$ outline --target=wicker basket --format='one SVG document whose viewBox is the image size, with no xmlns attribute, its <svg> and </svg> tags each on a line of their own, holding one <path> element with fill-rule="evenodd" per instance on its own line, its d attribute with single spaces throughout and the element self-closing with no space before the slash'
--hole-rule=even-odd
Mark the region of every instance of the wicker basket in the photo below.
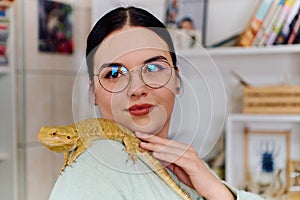
<svg viewBox="0 0 300 200">
<path fill-rule="evenodd" d="M 295 86 L 279 85 L 281 86 L 257 87 L 253 87 L 245 86 L 243 89 L 243 113 L 278 114 L 300 114 L 300 86 Z"/>
</svg>

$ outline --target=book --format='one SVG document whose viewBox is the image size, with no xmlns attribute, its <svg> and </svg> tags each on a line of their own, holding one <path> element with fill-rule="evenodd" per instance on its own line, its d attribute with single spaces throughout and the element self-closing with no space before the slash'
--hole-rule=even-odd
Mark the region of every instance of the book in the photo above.
<svg viewBox="0 0 300 200">
<path fill-rule="evenodd" d="M 273 45 L 278 35 L 281 30 L 284 23 L 290 11 L 296 0 L 286 0 L 284 4 L 280 14 L 275 22 L 275 23 L 272 28 L 272 31 L 266 43 L 266 47 L 267 46 Z"/>
<path fill-rule="evenodd" d="M 238 46 L 251 46 L 254 38 L 261 26 L 264 18 L 266 15 L 273 1 L 274 0 L 262 0 L 259 4 L 258 8 L 255 15 L 254 16 L 250 21 L 250 22 L 246 29 L 241 36 L 239 42 L 238 41 Z"/>
<path fill-rule="evenodd" d="M 286 44 L 287 42 L 288 37 L 291 29 L 290 30 L 290 25 L 297 14 L 300 6 L 300 0 L 296 0 L 296 1 L 291 9 L 289 14 L 281 30 L 281 31 L 276 39 L 275 44 Z"/>
<path fill-rule="evenodd" d="M 285 43 L 289 44 L 293 44 L 299 29 L 300 29 L 300 9 L 299 7 L 297 15 L 294 18 L 291 24 L 290 25 L 290 31 L 287 42 Z"/>
<path fill-rule="evenodd" d="M 276 12 L 278 7 L 281 0 L 274 0 L 271 5 L 267 14 L 265 17 L 259 30 L 254 38 L 253 43 L 252 41 L 252 46 L 259 46 L 259 43 L 262 39 L 263 38 L 268 26 L 271 22 L 272 19 Z"/>
<path fill-rule="evenodd" d="M 298 29 L 297 34 L 296 32 L 295 37 L 292 43 L 293 44 L 299 44 L 300 42 L 300 29 Z"/>
<path fill-rule="evenodd" d="M 267 44 L 266 43 L 272 31 L 273 24 L 277 21 L 276 20 L 280 14 L 282 9 L 283 9 L 283 6 L 285 2 L 285 0 L 280 0 L 278 4 L 275 9 L 275 11 L 270 21 L 267 25 L 265 30 L 264 31 L 262 38 L 259 40 L 258 45 L 258 46 L 262 46 Z"/>
<path fill-rule="evenodd" d="M 6 52 L 7 48 L 6 45 L 1 45 L 0 43 L 0 56 L 6 56 Z"/>
</svg>

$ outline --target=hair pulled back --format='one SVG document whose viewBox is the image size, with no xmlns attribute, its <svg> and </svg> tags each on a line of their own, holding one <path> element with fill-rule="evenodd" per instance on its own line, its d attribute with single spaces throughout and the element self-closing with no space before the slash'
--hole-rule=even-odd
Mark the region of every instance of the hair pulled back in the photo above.
<svg viewBox="0 0 300 200">
<path fill-rule="evenodd" d="M 171 37 L 164 24 L 149 12 L 143 9 L 130 6 L 132 7 L 119 7 L 112 10 L 99 19 L 92 29 L 88 36 L 87 40 L 86 51 L 86 56 L 88 68 L 89 78 L 93 83 L 93 58 L 97 48 L 108 35 L 114 31 L 122 29 L 125 25 L 141 27 L 144 27 L 149 29 L 156 33 L 157 35 L 167 43 L 171 56 L 173 64 L 176 70 L 176 56 L 173 44 Z"/>
</svg>

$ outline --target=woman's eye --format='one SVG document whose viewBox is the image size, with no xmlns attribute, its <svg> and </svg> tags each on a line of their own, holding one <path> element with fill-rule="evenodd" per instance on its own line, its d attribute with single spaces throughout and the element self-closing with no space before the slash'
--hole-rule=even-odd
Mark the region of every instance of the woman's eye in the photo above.
<svg viewBox="0 0 300 200">
<path fill-rule="evenodd" d="M 125 76 L 127 74 L 128 70 L 123 66 L 110 66 L 105 69 L 104 78 L 109 79 L 120 78 L 118 77 Z"/>
<path fill-rule="evenodd" d="M 163 65 L 156 63 L 155 64 L 149 63 L 151 64 L 147 64 L 145 68 L 145 71 L 148 72 L 156 72 L 164 69 L 165 67 Z"/>
</svg>

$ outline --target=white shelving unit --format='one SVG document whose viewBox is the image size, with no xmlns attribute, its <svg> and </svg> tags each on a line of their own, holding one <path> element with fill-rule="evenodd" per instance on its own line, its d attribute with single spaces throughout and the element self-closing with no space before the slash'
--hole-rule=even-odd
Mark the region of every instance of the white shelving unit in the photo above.
<svg viewBox="0 0 300 200">
<path fill-rule="evenodd" d="M 233 114 L 239 112 L 242 103 L 242 99 L 233 99 L 242 95 L 241 86 L 237 79 L 230 75 L 231 70 L 235 71 L 249 83 L 256 86 L 276 85 L 281 84 L 295 84 L 300 85 L 300 44 L 295 45 L 283 45 L 264 47 L 233 47 L 211 48 L 203 50 L 195 49 L 183 50 L 177 51 L 178 55 L 187 59 L 195 66 L 205 72 L 210 70 L 206 67 L 208 64 L 207 54 L 215 64 L 222 76 L 227 92 L 227 108 L 228 113 L 226 118 L 225 135 L 225 150 L 226 156 L 225 165 L 226 170 L 225 172 L 226 182 L 235 187 L 243 187 L 245 183 L 244 148 L 244 127 L 251 127 L 260 130 L 264 129 L 269 130 L 291 130 L 290 153 L 290 159 L 300 160 L 300 115 L 255 115 Z"/>
<path fill-rule="evenodd" d="M 297 55 L 300 51 L 300 44 L 297 44 L 293 45 L 281 45 L 265 47 L 228 47 L 212 48 L 208 48 L 204 50 L 191 49 L 181 50 L 178 51 L 180 55 L 184 55 L 189 57 L 196 56 L 206 56 L 207 54 L 211 56 L 226 56 L 233 55 L 231 56 L 246 55 L 259 55 L 264 54 L 262 55 L 269 54 L 291 54 L 296 53 Z"/>
<path fill-rule="evenodd" d="M 226 156 L 225 165 L 226 170 L 225 173 L 226 181 L 231 185 L 239 188 L 244 186 L 245 182 L 244 149 L 244 127 L 251 127 L 257 129 L 276 130 L 287 129 L 291 130 L 291 153 L 290 158 L 300 160 L 300 115 L 255 115 L 233 114 L 241 110 L 235 108 L 241 108 L 242 99 L 234 99 L 233 97 L 242 96 L 240 82 L 230 75 L 230 71 L 233 70 L 239 74 L 249 83 L 253 85 L 276 85 L 284 83 L 289 84 L 295 84 L 300 85 L 300 45 L 283 46 L 277 46 L 263 47 L 259 48 L 255 47 L 244 48 L 238 47 L 232 47 L 209 49 L 205 51 L 189 50 L 179 51 L 178 54 L 189 60 L 192 64 L 200 69 L 206 70 L 207 60 L 207 55 L 209 55 L 215 63 L 223 78 L 227 92 L 227 108 L 228 113 L 226 118 L 225 135 L 225 158 Z"/>
<path fill-rule="evenodd" d="M 8 17 L 10 22 L 9 27 L 9 34 L 7 47 L 8 57 L 9 58 L 8 65 L 0 66 L 0 109 L 0 189 L 1 199 L 17 200 L 18 194 L 17 167 L 18 169 L 17 160 L 17 148 L 16 125 L 16 116 L 15 89 L 16 85 L 15 80 L 15 57 L 14 50 L 15 52 L 14 39 L 14 9 L 10 6 L 7 11 Z"/>
</svg>

